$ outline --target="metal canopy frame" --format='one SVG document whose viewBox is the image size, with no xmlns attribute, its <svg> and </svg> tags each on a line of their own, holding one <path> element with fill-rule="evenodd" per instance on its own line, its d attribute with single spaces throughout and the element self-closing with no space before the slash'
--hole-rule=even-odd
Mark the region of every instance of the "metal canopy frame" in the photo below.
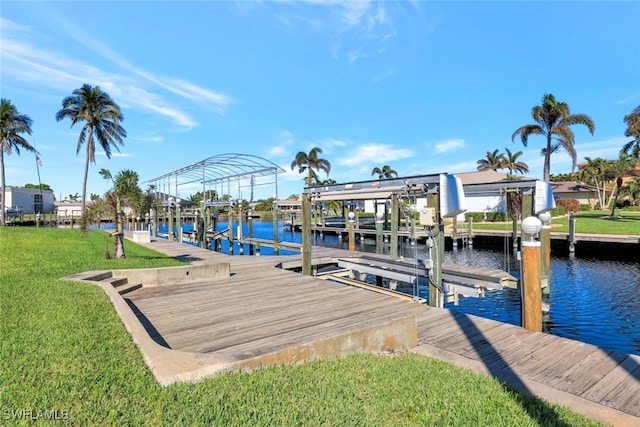
<svg viewBox="0 0 640 427">
<path fill-rule="evenodd" d="M 343 184 L 333 184 L 309 187 L 305 187 L 303 192 L 309 195 L 312 200 L 352 200 L 375 199 L 388 199 L 392 194 L 405 195 L 416 195 L 433 194 L 437 193 L 440 182 L 440 177 L 447 174 L 442 173 L 434 174 L 395 178 L 355 182 Z"/>
<path fill-rule="evenodd" d="M 237 182 L 239 196 L 242 181 L 250 180 L 250 185 L 244 185 L 254 187 L 254 178 L 274 175 L 276 189 L 275 193 L 277 198 L 277 174 L 286 172 L 283 168 L 268 160 L 258 156 L 245 154 L 228 153 L 213 156 L 169 172 L 148 180 L 145 182 L 155 184 L 157 188 L 164 186 L 170 189 L 164 193 L 171 194 L 172 184 L 176 195 L 178 187 L 194 183 L 203 183 L 203 194 L 208 188 L 226 185 L 229 192 L 231 181 Z"/>
</svg>

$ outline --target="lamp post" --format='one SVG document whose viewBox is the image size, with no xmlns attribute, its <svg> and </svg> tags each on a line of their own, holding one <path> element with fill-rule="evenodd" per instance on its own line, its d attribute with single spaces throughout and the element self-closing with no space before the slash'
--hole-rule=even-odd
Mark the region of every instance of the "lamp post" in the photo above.
<svg viewBox="0 0 640 427">
<path fill-rule="evenodd" d="M 541 221 L 537 217 L 531 216 L 526 218 L 522 221 L 521 228 L 523 234 L 522 239 L 522 284 L 521 289 L 522 311 L 522 325 L 525 329 L 533 331 L 542 331 L 542 300 L 541 277 L 541 243 L 536 238 L 542 227 Z"/>
</svg>

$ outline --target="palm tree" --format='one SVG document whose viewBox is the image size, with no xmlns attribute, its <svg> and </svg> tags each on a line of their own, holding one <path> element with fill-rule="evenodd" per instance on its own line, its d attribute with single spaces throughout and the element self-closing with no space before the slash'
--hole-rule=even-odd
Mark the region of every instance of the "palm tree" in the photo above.
<svg viewBox="0 0 640 427">
<path fill-rule="evenodd" d="M 625 136 L 634 138 L 624 145 L 621 151 L 627 154 L 631 154 L 634 158 L 640 158 L 640 106 L 637 106 L 630 114 L 624 117 L 624 120 L 627 125 Z"/>
<path fill-rule="evenodd" d="M 486 157 L 477 161 L 478 166 L 477 167 L 477 171 L 486 171 L 491 170 L 496 171 L 505 167 L 504 164 L 505 159 L 503 154 L 498 154 L 498 148 L 492 152 L 487 152 Z"/>
<path fill-rule="evenodd" d="M 631 180 L 627 182 L 626 186 L 624 188 L 625 192 L 629 197 L 631 205 L 635 205 L 637 200 L 640 200 L 640 178 L 636 177 Z"/>
<path fill-rule="evenodd" d="M 516 136 L 520 135 L 522 143 L 526 147 L 530 135 L 542 135 L 546 137 L 546 146 L 544 153 L 544 164 L 543 173 L 545 182 L 550 182 L 550 158 L 552 153 L 558 149 L 553 145 L 558 144 L 563 147 L 569 154 L 573 160 L 572 169 L 575 169 L 577 155 L 575 149 L 575 136 L 570 126 L 577 124 L 581 124 L 587 126 L 592 136 L 595 130 L 595 125 L 592 119 L 588 116 L 584 114 L 571 114 L 568 103 L 558 102 L 552 94 L 545 94 L 542 99 L 542 105 L 534 106 L 531 113 L 533 120 L 537 123 L 524 125 L 516 130 L 512 136 L 512 141 L 515 141 Z"/>
<path fill-rule="evenodd" d="M 618 160 L 614 161 L 609 161 L 609 170 L 615 180 L 616 184 L 610 197 L 611 211 L 611 216 L 615 216 L 615 211 L 618 199 L 623 182 L 623 177 L 636 168 L 637 159 L 623 152 L 620 155 Z M 613 199 L 613 203 L 611 203 L 611 199 Z"/>
<path fill-rule="evenodd" d="M 323 170 L 328 176 L 331 166 L 328 160 L 319 158 L 318 155 L 322 153 L 321 149 L 315 146 L 308 154 L 302 151 L 298 152 L 291 164 L 291 169 L 298 167 L 299 173 L 303 173 L 306 169 L 307 173 L 307 176 L 304 181 L 307 186 L 311 186 L 314 181 L 319 182 L 316 171 Z"/>
<path fill-rule="evenodd" d="M 115 236 L 115 248 L 116 258 L 124 258 L 125 256 L 123 241 L 123 212 L 122 210 L 123 204 L 132 207 L 135 213 L 139 214 L 139 205 L 143 200 L 143 195 L 138 185 L 139 177 L 136 171 L 128 170 L 119 171 L 114 178 L 109 170 L 102 168 L 99 173 L 105 179 L 112 180 L 113 188 L 106 195 L 107 200 L 115 212 L 115 225 L 116 229 Z"/>
<path fill-rule="evenodd" d="M 62 102 L 62 109 L 57 112 L 55 118 L 59 121 L 69 117 L 72 127 L 79 122 L 85 122 L 79 134 L 76 153 L 78 154 L 85 140 L 87 141 L 82 197 L 82 217 L 84 217 L 86 206 L 86 191 L 89 163 L 95 163 L 96 140 L 110 159 L 112 146 L 119 152 L 118 144 L 124 146 L 123 139 L 126 135 L 126 131 L 120 124 L 123 120 L 123 116 L 119 107 L 110 97 L 107 93 L 102 91 L 99 86 L 94 87 L 85 83 L 81 88 L 74 90 L 73 95 L 65 97 Z"/>
<path fill-rule="evenodd" d="M 596 187 L 596 191 L 598 195 L 598 201 L 600 206 L 604 206 L 606 202 L 606 183 L 609 179 L 606 162 L 603 158 L 599 158 L 592 159 L 589 157 L 585 157 L 587 163 L 580 166 L 577 175 L 579 181 L 583 183 L 593 185 Z"/>
<path fill-rule="evenodd" d="M 503 168 L 509 169 L 509 176 L 512 176 L 514 171 L 523 174 L 529 172 L 528 164 L 517 160 L 523 154 L 521 150 L 513 154 L 508 148 L 505 148 L 506 152 L 503 156 Z"/>
<path fill-rule="evenodd" d="M 5 153 L 9 156 L 14 150 L 19 156 L 21 148 L 37 155 L 37 151 L 21 134 L 25 133 L 30 135 L 32 131 L 31 126 L 32 120 L 28 115 L 20 114 L 14 105 L 10 101 L 3 98 L 0 102 L 0 122 L 1 126 L 0 145 L 0 172 L 1 176 L 0 213 L 0 225 L 5 225 L 5 195 L 6 188 L 4 158 Z"/>
<path fill-rule="evenodd" d="M 397 171 L 393 170 L 389 165 L 386 165 L 382 167 L 382 169 L 378 167 L 374 167 L 372 171 L 371 175 L 375 175 L 378 174 L 378 178 L 381 179 L 390 179 L 398 176 L 398 175 Z"/>
</svg>

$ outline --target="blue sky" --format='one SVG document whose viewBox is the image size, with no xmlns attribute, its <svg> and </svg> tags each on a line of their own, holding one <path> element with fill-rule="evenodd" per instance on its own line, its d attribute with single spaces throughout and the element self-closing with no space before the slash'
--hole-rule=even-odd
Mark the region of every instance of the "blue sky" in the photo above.
<svg viewBox="0 0 640 427">
<path fill-rule="evenodd" d="M 1 7 L 0 81 L 2 98 L 10 99 L 21 112 L 33 118 L 31 141 L 41 153 L 41 182 L 51 185 L 57 198 L 81 192 L 85 152 L 75 153 L 79 127 L 54 120 L 63 98 L 85 83 L 101 86 L 121 107 L 127 136 L 124 147 L 109 160 L 100 151 L 89 172 L 88 193 L 102 194 L 111 187 L 97 172 L 104 167 L 115 173 L 126 168 L 136 170 L 142 182 L 211 156 L 228 153 L 252 154 L 268 159 L 287 170 L 278 179 L 279 197 L 302 193 L 302 176 L 289 167 L 297 151 L 320 147 L 332 166 L 329 177 L 339 182 L 368 180 L 374 167 L 388 164 L 401 175 L 466 172 L 476 170 L 476 161 L 495 149 L 519 151 L 531 170 L 528 176 L 542 178 L 542 137 L 531 137 L 528 148 L 510 140 L 514 129 L 532 122 L 530 112 L 546 92 L 569 104 L 573 113 L 589 114 L 597 124 L 594 137 L 583 127 L 574 127 L 578 160 L 588 157 L 616 158 L 625 139 L 623 117 L 640 103 L 640 2 L 387 2 L 310 0 L 306 1 L 182 2 L 21 2 L 3 1 Z M 34 157 L 24 152 L 5 157 L 7 184 L 38 183 Z M 571 172 L 571 158 L 563 151 L 552 156 L 551 173 Z M 255 199 L 273 196 L 273 186 L 256 186 Z M 200 188 L 181 187 L 179 197 L 188 197 Z"/>
</svg>

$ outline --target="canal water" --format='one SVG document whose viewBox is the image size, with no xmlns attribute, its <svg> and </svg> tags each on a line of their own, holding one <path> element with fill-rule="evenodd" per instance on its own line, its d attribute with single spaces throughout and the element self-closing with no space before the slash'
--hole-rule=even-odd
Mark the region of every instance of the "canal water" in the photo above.
<svg viewBox="0 0 640 427">
<path fill-rule="evenodd" d="M 545 322 L 545 330 L 552 334 L 592 344 L 611 350 L 640 355 L 640 262 L 604 261 L 592 259 L 551 257 L 551 282 L 549 319 Z M 520 326 L 521 312 L 520 291 L 515 289 L 505 289 L 501 291 L 489 291 L 482 297 L 461 299 L 458 305 L 446 304 L 449 309 Z M 519 263 L 514 255 L 498 251 L 472 248 L 461 248 L 445 251 L 445 262 L 466 265 L 487 267 L 505 270 L 519 278 Z M 429 255 L 424 244 L 412 244 L 406 239 L 399 249 L 398 256 L 423 260 Z M 253 237 L 273 240 L 273 222 L 253 220 Z M 348 249 L 348 241 L 327 233 L 322 240 L 318 234 L 313 236 L 316 245 Z M 284 230 L 280 222 L 278 229 L 279 241 L 302 243 L 301 233 Z M 355 246 L 358 251 L 375 252 L 375 240 L 366 239 Z M 419 296 L 428 298 L 428 287 L 424 284 L 416 288 Z M 262 246 L 261 255 L 273 255 L 273 249 Z M 222 241 L 222 252 L 228 252 L 228 242 Z M 225 230 L 228 225 L 220 221 L 217 230 Z M 417 291 L 412 286 L 407 289 L 398 288 L 412 294 Z M 248 236 L 248 225 L 244 224 L 243 236 Z M 192 230 L 192 225 L 183 225 L 183 231 Z M 284 255 L 293 253 L 281 249 L 280 254 Z M 249 254 L 247 245 L 243 253 Z M 236 243 L 235 255 L 239 253 Z M 385 253 L 389 253 L 387 243 Z"/>
</svg>

